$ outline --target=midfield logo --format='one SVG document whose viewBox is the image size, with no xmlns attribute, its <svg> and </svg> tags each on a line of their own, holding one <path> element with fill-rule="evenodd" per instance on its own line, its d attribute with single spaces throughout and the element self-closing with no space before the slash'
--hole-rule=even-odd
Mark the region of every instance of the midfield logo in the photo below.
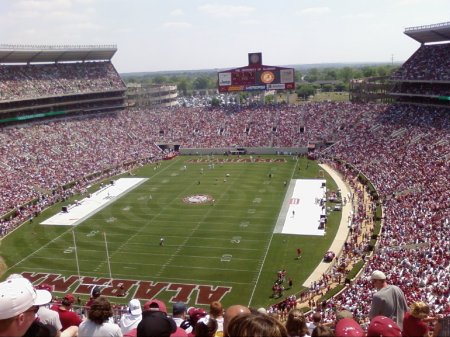
<svg viewBox="0 0 450 337">
<path fill-rule="evenodd" d="M 118 297 L 124 291 L 133 298 L 144 300 L 150 300 L 164 293 L 168 293 L 173 294 L 169 301 L 173 303 L 178 302 L 190 303 L 193 297 L 196 305 L 208 305 L 213 301 L 222 301 L 225 295 L 231 291 L 233 287 L 213 286 L 209 285 L 187 284 L 162 282 L 116 279 L 89 277 L 85 276 L 81 278 L 81 284 L 78 276 L 73 275 L 68 277 L 65 277 L 59 274 L 23 272 L 22 275 L 29 280 L 36 286 L 40 284 L 48 284 L 53 287 L 55 292 L 80 294 L 81 295 L 90 295 L 93 285 L 105 286 L 112 282 L 111 286 L 103 288 L 102 295 L 110 297 Z M 71 290 L 75 285 L 78 285 L 75 289 Z"/>
</svg>

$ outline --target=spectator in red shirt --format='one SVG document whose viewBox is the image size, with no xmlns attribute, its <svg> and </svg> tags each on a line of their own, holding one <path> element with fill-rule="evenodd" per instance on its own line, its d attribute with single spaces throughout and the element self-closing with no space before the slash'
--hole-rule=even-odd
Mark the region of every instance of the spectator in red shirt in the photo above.
<svg viewBox="0 0 450 337">
<path fill-rule="evenodd" d="M 72 310 L 72 305 L 75 301 L 75 297 L 71 294 L 67 294 L 63 299 L 60 305 L 53 305 L 50 309 L 57 311 L 59 315 L 62 326 L 62 332 L 66 329 L 71 326 L 79 326 L 82 321 L 79 315 Z"/>
<path fill-rule="evenodd" d="M 424 320 L 429 316 L 430 310 L 428 304 L 419 301 L 412 303 L 410 312 L 405 313 L 403 321 L 403 330 L 402 337 L 415 337 L 428 336 L 428 326 Z"/>
</svg>

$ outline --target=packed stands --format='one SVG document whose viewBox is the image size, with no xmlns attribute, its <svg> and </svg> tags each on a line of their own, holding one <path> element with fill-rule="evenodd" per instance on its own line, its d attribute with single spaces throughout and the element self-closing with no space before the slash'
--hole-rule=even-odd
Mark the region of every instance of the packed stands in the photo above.
<svg viewBox="0 0 450 337">
<path fill-rule="evenodd" d="M 343 293 L 320 305 L 324 320 L 333 321 L 337 310 L 347 309 L 359 320 L 366 323 L 373 293 L 368 276 L 376 269 L 384 270 L 393 284 L 400 286 L 405 292 L 408 302 L 421 300 L 429 304 L 433 313 L 443 313 L 450 305 L 450 201 L 448 196 L 450 163 L 450 122 L 448 106 L 441 107 L 405 104 L 386 105 L 337 103 L 309 103 L 298 106 L 277 105 L 244 107 L 232 106 L 227 108 L 189 107 L 162 108 L 157 110 L 131 109 L 110 113 L 75 117 L 43 123 L 4 127 L 0 136 L 0 214 L 9 214 L 1 223 L 1 235 L 4 235 L 45 207 L 75 192 L 81 191 L 94 179 L 121 172 L 135 165 L 161 159 L 163 155 L 155 143 L 177 143 L 184 147 L 203 148 L 217 148 L 233 146 L 250 147 L 306 147 L 310 142 L 321 141 L 334 145 L 314 154 L 316 158 L 332 165 L 341 172 L 350 184 L 354 183 L 358 174 L 363 173 L 377 190 L 383 209 L 383 228 L 377 249 L 367 263 L 362 276 L 346 286 Z M 11 83 L 2 95 L 10 100 L 25 98 L 25 95 L 47 97 L 65 92 L 70 95 L 72 89 L 90 92 L 98 89 L 104 93 L 110 89 L 120 87 L 115 70 L 107 62 L 90 65 L 110 79 L 92 79 L 96 84 L 91 87 L 81 65 L 73 65 L 74 80 L 69 80 L 68 72 L 54 65 L 48 80 L 38 70 L 35 82 L 26 78 L 22 66 L 17 67 L 15 76 L 0 68 L 0 73 Z M 420 82 L 424 80 L 448 81 L 448 45 L 425 45 L 394 75 L 394 79 Z M 343 282 L 339 272 L 333 269 L 311 288 L 311 293 L 325 290 L 331 280 Z M 447 89 L 440 84 L 426 86 L 432 95 Z M 277 309 L 292 308 L 294 299 L 290 297 Z M 404 86 L 407 93 L 423 93 L 420 87 Z M 54 89 L 46 80 L 61 84 Z M 362 256 L 364 247 L 358 247 L 358 256 Z M 62 188 L 73 183 L 73 188 Z M 16 86 L 15 78 L 22 83 Z M 29 204 L 33 199 L 37 204 Z"/>
<path fill-rule="evenodd" d="M 267 146 L 306 146 L 309 140 L 325 139 L 337 137 L 341 134 L 345 135 L 346 126 L 349 120 L 365 119 L 362 116 L 382 107 L 355 106 L 348 103 L 326 103 L 322 105 L 311 104 L 300 107 L 276 106 L 245 108 L 237 110 L 198 108 L 166 108 L 154 111 L 132 110 L 94 116 L 88 116 L 31 125 L 4 128 L 0 136 L 0 168 L 2 183 L 0 187 L 0 214 L 4 214 L 40 196 L 43 191 L 54 191 L 73 182 L 81 182 L 87 176 L 120 166 L 131 161 L 145 160 L 158 156 L 160 149 L 153 144 L 160 143 L 178 143 L 185 147 L 207 148 L 229 146 L 233 144 L 246 147 Z M 317 114 L 324 116 L 324 120 L 317 118 Z M 300 133 L 300 123 L 305 131 Z"/>
<path fill-rule="evenodd" d="M 57 96 L 101 92 L 123 89 L 123 82 L 113 66 L 110 62 L 87 62 L 83 63 L 71 63 L 16 65 L 4 66 L 0 67 L 0 101 L 28 100 L 33 99 Z"/>
<path fill-rule="evenodd" d="M 59 48 L 48 46 L 36 47 L 32 46 L 25 49 L 17 46 L 6 46 L 0 45 L 0 124 L 11 124 L 26 120 L 40 119 L 57 116 L 66 116 L 122 109 L 125 105 L 125 95 L 126 87 L 110 60 L 116 51 L 116 47 L 105 47 L 99 46 L 84 48 L 76 46 Z"/>
<path fill-rule="evenodd" d="M 406 80 L 419 81 L 423 80 L 432 81 L 450 81 L 450 61 L 448 57 L 450 53 L 450 46 L 449 42 L 444 44 L 423 45 L 412 55 L 392 77 L 395 80 Z"/>
<path fill-rule="evenodd" d="M 440 312 L 450 300 L 449 288 L 450 248 L 449 234 L 450 202 L 447 195 L 450 185 L 446 172 L 450 169 L 448 149 L 450 122 L 448 109 L 428 108 L 404 105 L 390 107 L 374 121 L 373 125 L 364 125 L 365 129 L 356 135 L 351 135 L 323 153 L 327 157 L 338 158 L 352 164 L 356 170 L 363 172 L 375 186 L 383 200 L 384 218 L 385 223 L 378 251 L 370 261 L 365 275 L 349 288 L 334 304 L 341 305 L 363 317 L 367 312 L 367 306 L 359 305 L 370 301 L 371 293 L 362 293 L 357 290 L 367 286 L 367 274 L 376 269 L 388 270 L 394 283 L 400 285 L 408 296 L 408 302 L 415 300 L 422 300 L 430 304 L 435 312 Z"/>
<path fill-rule="evenodd" d="M 399 102 L 430 105 L 450 106 L 450 58 L 447 56 L 450 55 L 450 22 L 433 25 L 407 28 L 404 33 L 422 44 L 420 47 L 392 76 L 393 85 L 390 91 L 390 96 L 394 98 Z"/>
</svg>

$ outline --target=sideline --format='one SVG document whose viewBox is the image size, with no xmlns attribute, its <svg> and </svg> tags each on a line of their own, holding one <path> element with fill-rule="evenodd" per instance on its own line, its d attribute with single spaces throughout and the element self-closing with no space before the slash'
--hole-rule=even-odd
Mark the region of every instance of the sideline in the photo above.
<svg viewBox="0 0 450 337">
<path fill-rule="evenodd" d="M 340 224 L 337 232 L 335 237 L 328 250 L 333 251 L 336 255 L 337 258 L 340 255 L 349 232 L 348 219 L 351 214 L 353 206 L 353 202 L 347 202 L 345 206 L 342 207 L 342 212 Z M 338 172 L 333 169 L 327 164 L 319 164 L 319 166 L 327 172 L 336 183 L 341 192 L 342 197 L 346 196 L 347 197 L 351 191 L 350 187 L 344 182 Z M 302 286 L 309 288 L 313 282 L 320 280 L 322 276 L 333 264 L 331 263 L 327 263 L 322 261 L 305 281 Z"/>
</svg>

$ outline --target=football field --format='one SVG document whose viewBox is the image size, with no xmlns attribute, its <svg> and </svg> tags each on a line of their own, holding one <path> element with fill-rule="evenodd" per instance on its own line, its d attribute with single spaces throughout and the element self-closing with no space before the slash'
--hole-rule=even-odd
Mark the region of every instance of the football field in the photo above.
<svg viewBox="0 0 450 337">
<path fill-rule="evenodd" d="M 319 263 L 334 237 L 340 218 L 340 212 L 329 211 L 326 235 L 306 235 L 284 234 L 274 230 L 279 217 L 283 216 L 282 207 L 292 179 L 319 178 L 323 173 L 315 162 L 303 158 L 297 159 L 290 156 L 227 156 L 201 157 L 181 156 L 174 159 L 147 166 L 133 172 L 133 177 L 124 174 L 124 178 L 142 178 L 139 184 L 119 196 L 108 194 L 110 200 L 97 211 L 77 222 L 76 226 L 41 225 L 60 211 L 62 206 L 72 207 L 87 196 L 75 196 L 70 203 L 61 203 L 49 209 L 2 240 L 0 252 L 8 267 L 7 274 L 22 273 L 37 283 L 48 283 L 55 286 L 56 295 L 71 291 L 86 300 L 93 283 L 104 285 L 103 292 L 115 303 L 125 303 L 134 296 L 141 299 L 157 298 L 170 302 L 182 301 L 197 306 L 207 305 L 214 300 L 221 300 L 225 306 L 237 303 L 259 307 L 276 303 L 271 290 L 279 269 L 286 269 L 288 277 L 293 279 L 294 287 L 285 291 L 284 296 L 300 292 L 303 283 Z M 336 186 L 325 172 L 327 190 L 336 190 Z M 302 247 L 302 259 L 296 260 L 297 247 Z M 90 193 L 99 193 L 99 186 L 92 186 Z"/>
</svg>

